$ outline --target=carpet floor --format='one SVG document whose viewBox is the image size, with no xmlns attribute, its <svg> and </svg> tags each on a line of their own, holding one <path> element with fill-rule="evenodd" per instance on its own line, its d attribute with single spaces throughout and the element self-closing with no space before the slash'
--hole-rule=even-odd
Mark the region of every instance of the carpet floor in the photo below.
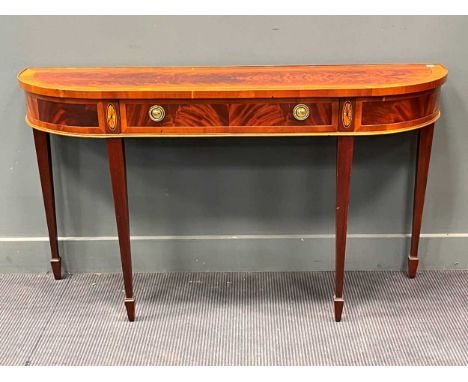
<svg viewBox="0 0 468 382">
<path fill-rule="evenodd" d="M 0 365 L 468 365 L 468 271 L 419 272 L 416 279 L 410 280 L 401 272 L 346 272 L 345 305 L 342 323 L 334 322 L 332 305 L 334 273 L 330 272 L 254 273 L 174 273 L 138 274 L 134 275 L 137 319 L 134 323 L 127 322 L 123 301 L 123 284 L 120 274 L 70 274 L 60 281 L 54 281 L 50 274 L 0 274 Z"/>
</svg>

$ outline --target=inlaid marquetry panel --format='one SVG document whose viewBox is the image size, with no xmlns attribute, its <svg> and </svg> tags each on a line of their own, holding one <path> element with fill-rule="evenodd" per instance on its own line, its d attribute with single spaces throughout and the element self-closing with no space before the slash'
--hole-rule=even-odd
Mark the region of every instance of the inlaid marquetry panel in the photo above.
<svg viewBox="0 0 468 382">
<path fill-rule="evenodd" d="M 343 132 L 350 133 L 354 131 L 356 126 L 359 122 L 360 118 L 360 114 L 357 109 L 355 99 L 351 99 L 345 98 L 340 101 L 338 120 L 338 131 Z"/>
<path fill-rule="evenodd" d="M 102 117 L 101 123 L 105 129 L 108 134 L 117 134 L 121 132 L 121 119 L 119 109 L 119 105 L 117 101 L 107 101 L 101 103 Z M 99 108 L 98 113 L 99 115 Z"/>
<path fill-rule="evenodd" d="M 106 108 L 106 124 L 109 130 L 114 131 L 117 125 L 118 120 L 116 108 L 113 103 L 109 103 Z"/>
<path fill-rule="evenodd" d="M 342 124 L 344 128 L 348 128 L 351 126 L 353 119 L 353 107 L 351 101 L 345 101 L 343 104 L 342 112 L 341 114 L 341 118 Z"/>
</svg>

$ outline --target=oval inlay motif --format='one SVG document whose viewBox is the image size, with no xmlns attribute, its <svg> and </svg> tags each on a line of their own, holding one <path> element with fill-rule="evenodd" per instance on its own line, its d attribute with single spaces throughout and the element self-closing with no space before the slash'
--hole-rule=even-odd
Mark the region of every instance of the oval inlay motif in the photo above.
<svg viewBox="0 0 468 382">
<path fill-rule="evenodd" d="M 345 128 L 349 128 L 351 126 L 352 122 L 353 114 L 352 105 L 350 101 L 346 101 L 343 106 L 342 111 L 342 123 Z"/>
<path fill-rule="evenodd" d="M 114 105 L 112 104 L 108 104 L 106 111 L 106 119 L 107 125 L 110 130 L 114 130 L 116 128 L 117 124 L 117 113 Z"/>
</svg>

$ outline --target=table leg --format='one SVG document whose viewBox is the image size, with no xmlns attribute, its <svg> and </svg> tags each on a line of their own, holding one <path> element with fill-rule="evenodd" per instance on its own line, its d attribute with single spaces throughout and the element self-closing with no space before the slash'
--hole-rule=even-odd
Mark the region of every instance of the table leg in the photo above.
<svg viewBox="0 0 468 382">
<path fill-rule="evenodd" d="M 133 295 L 132 276 L 132 268 L 130 242 L 129 215 L 128 206 L 126 172 L 126 168 L 124 146 L 124 142 L 122 138 L 110 138 L 106 139 L 107 143 L 108 156 L 111 178 L 118 234 L 123 275 L 125 291 L 125 305 L 129 321 L 134 321 L 135 317 L 135 300 Z"/>
<path fill-rule="evenodd" d="M 341 319 L 344 302 L 343 296 L 344 272 L 347 231 L 347 221 L 350 192 L 350 183 L 354 141 L 354 137 L 348 136 L 339 136 L 337 142 L 336 183 L 336 241 L 335 288 L 334 307 L 335 319 L 338 323 Z"/>
<path fill-rule="evenodd" d="M 418 255 L 418 251 L 424 203 L 426 187 L 428 175 L 432 143 L 433 138 L 434 124 L 432 124 L 418 130 L 418 141 L 417 158 L 414 195 L 413 208 L 412 231 L 410 251 L 410 254 L 408 258 L 408 274 L 409 278 L 415 278 L 419 261 Z"/>
<path fill-rule="evenodd" d="M 55 206 L 54 187 L 53 182 L 52 163 L 50 143 L 50 138 L 48 133 L 39 130 L 33 129 L 35 147 L 39 171 L 47 224 L 48 228 L 51 253 L 51 265 L 55 280 L 61 280 L 61 259 L 59 255 L 57 235 L 57 230 Z"/>
</svg>

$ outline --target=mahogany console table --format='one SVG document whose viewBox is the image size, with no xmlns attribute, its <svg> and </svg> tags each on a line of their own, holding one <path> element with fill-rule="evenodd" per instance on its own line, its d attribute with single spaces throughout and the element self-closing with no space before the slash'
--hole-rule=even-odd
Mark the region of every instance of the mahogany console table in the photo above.
<svg viewBox="0 0 468 382">
<path fill-rule="evenodd" d="M 58 248 L 49 134 L 105 139 L 107 145 L 125 290 L 125 304 L 129 321 L 135 319 L 135 301 L 133 292 L 124 139 L 134 137 L 162 138 L 168 137 L 311 136 L 337 136 L 336 188 L 336 279 L 334 303 L 335 320 L 340 322 L 344 303 L 343 292 L 347 221 L 354 139 L 360 136 L 386 134 L 418 130 L 418 143 L 411 244 L 408 260 L 408 272 L 410 279 L 415 277 L 418 264 L 418 248 L 434 125 L 439 116 L 440 87 L 445 82 L 448 72 L 444 66 L 428 64 L 396 64 L 388 65 L 207 67 L 67 68 L 27 68 L 17 76 L 26 96 L 27 113 L 26 120 L 33 130 L 52 254 L 51 263 L 55 279 L 61 279 L 61 261 Z"/>
</svg>

